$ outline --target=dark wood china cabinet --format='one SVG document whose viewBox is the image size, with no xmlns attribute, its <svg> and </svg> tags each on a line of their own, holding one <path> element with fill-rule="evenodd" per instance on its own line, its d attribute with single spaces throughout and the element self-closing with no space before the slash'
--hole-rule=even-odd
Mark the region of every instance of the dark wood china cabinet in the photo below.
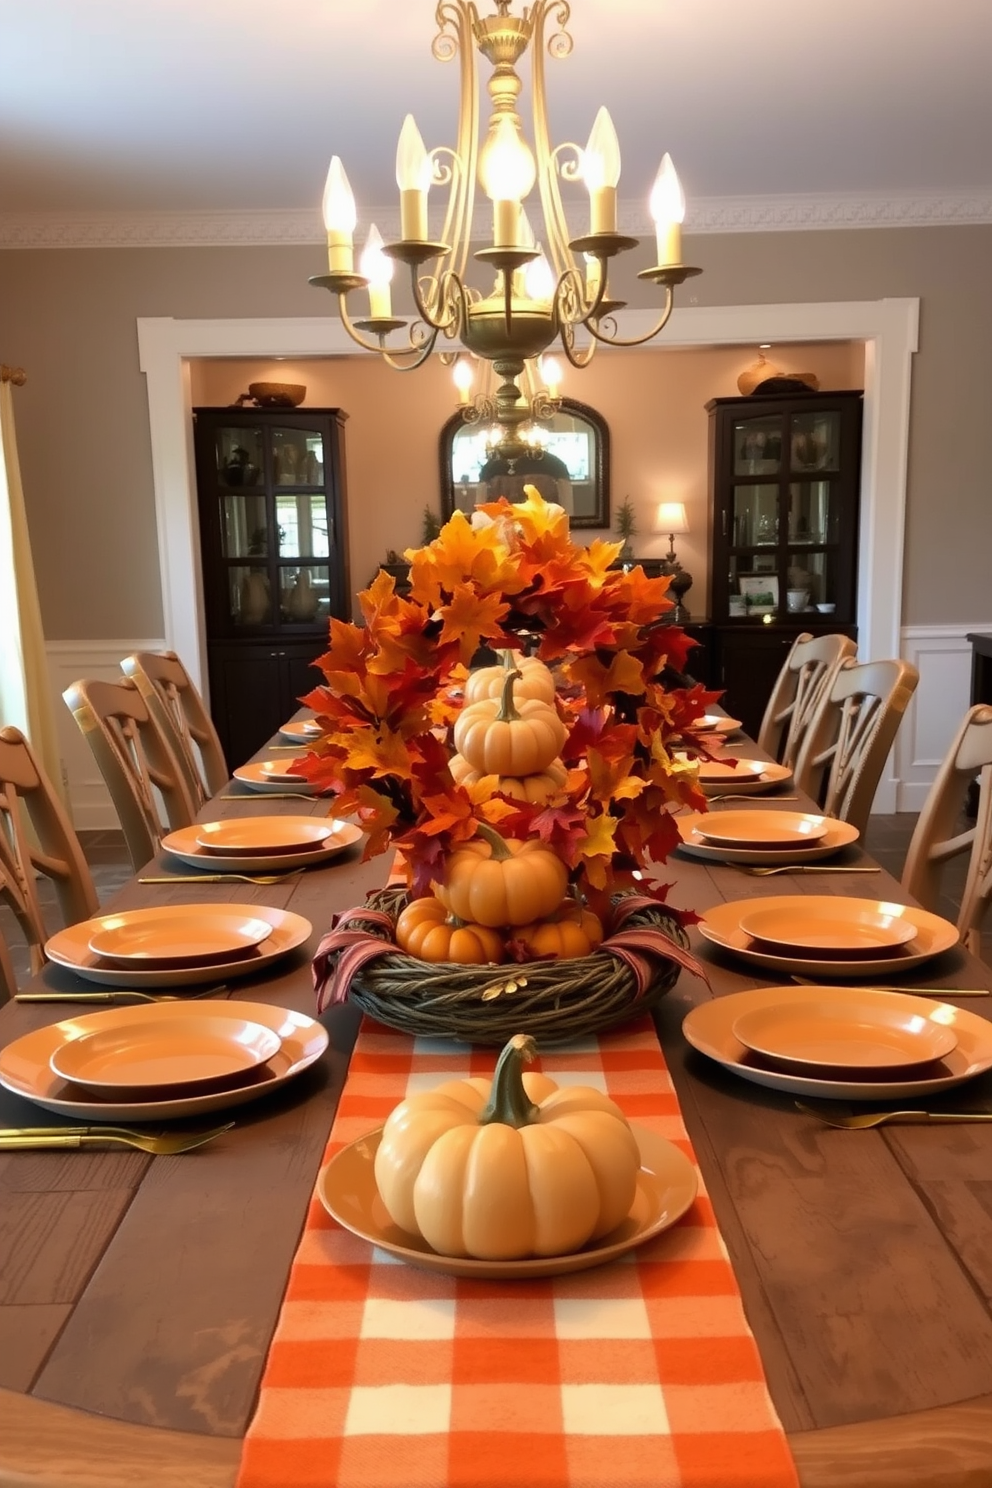
<svg viewBox="0 0 992 1488">
<path fill-rule="evenodd" d="M 805 392 L 714 399 L 709 402 L 709 472 L 712 509 L 711 577 L 711 684 L 725 689 L 724 706 L 756 735 L 766 703 L 785 656 L 798 633 L 838 631 L 855 638 L 862 392 Z"/>
<path fill-rule="evenodd" d="M 327 648 L 329 617 L 351 618 L 343 441 L 345 414 L 340 409 L 239 408 L 195 408 L 194 435 L 211 711 L 232 768 L 246 760 L 298 708 L 298 699 L 322 680 L 312 664 Z"/>
</svg>

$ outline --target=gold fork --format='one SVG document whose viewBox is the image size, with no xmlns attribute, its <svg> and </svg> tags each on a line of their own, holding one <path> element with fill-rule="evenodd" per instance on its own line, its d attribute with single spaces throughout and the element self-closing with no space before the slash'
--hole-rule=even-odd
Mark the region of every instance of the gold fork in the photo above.
<svg viewBox="0 0 992 1488">
<path fill-rule="evenodd" d="M 0 1150 L 52 1149 L 76 1149 L 108 1143 L 132 1147 L 157 1155 L 174 1155 L 192 1150 L 205 1144 L 233 1127 L 233 1122 L 204 1131 L 154 1135 L 125 1128 L 107 1126 L 0 1129 Z"/>
<path fill-rule="evenodd" d="M 13 1001 L 31 1003 L 112 1003 L 135 1000 L 150 1003 L 197 1000 L 220 994 L 227 994 L 229 990 L 225 983 L 200 990 L 183 994 L 150 993 L 128 988 L 101 991 L 21 993 L 16 993 Z"/>
<path fill-rule="evenodd" d="M 835 865 L 803 865 L 757 866 L 737 865 L 745 872 L 753 876 L 769 876 L 785 873 L 842 873 L 846 874 L 857 873 L 881 873 L 881 867 L 865 866 L 844 867 Z"/>
<path fill-rule="evenodd" d="M 760 793 L 735 793 L 729 792 L 709 796 L 708 800 L 712 803 L 718 803 L 722 801 L 737 801 L 744 800 L 753 802 L 756 795 L 760 796 Z M 795 801 L 800 798 L 795 794 L 775 794 L 762 797 L 766 802 L 771 803 L 781 801 Z"/>
<path fill-rule="evenodd" d="M 845 1115 L 813 1107 L 797 1100 L 794 1104 L 802 1113 L 813 1117 L 833 1127 L 841 1129 L 867 1129 L 890 1123 L 928 1124 L 947 1123 L 992 1122 L 992 1113 L 986 1112 L 955 1113 L 945 1112 L 930 1112 L 915 1110 Z"/>
<path fill-rule="evenodd" d="M 277 874 L 244 874 L 233 872 L 207 873 L 188 875 L 171 875 L 139 877 L 138 882 L 142 884 L 203 883 L 239 881 L 257 885 L 273 885 L 297 877 L 305 871 L 302 867 L 301 868 Z"/>
</svg>

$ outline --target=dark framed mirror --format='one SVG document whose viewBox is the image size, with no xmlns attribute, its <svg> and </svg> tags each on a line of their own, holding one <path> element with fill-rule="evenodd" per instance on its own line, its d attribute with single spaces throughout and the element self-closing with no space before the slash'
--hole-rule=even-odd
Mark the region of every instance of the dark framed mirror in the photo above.
<svg viewBox="0 0 992 1488">
<path fill-rule="evenodd" d="M 490 459 L 486 446 L 487 428 L 464 423 L 460 410 L 445 422 L 439 442 L 442 519 L 447 520 L 457 508 L 469 514 L 477 504 L 506 495 L 511 501 L 523 500 L 523 484 L 533 483 L 544 497 L 564 505 L 573 528 L 608 528 L 610 524 L 610 438 L 607 423 L 595 409 L 575 400 L 563 397 L 560 409 L 550 421 L 540 423 L 545 451 L 521 457 L 510 470 L 506 460 Z"/>
</svg>

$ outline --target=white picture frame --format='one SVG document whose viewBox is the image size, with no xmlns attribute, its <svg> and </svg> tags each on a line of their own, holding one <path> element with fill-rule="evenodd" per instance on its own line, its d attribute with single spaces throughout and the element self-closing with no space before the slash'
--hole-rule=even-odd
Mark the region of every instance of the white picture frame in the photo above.
<svg viewBox="0 0 992 1488">
<path fill-rule="evenodd" d="M 746 612 L 750 615 L 762 615 L 777 612 L 779 601 L 779 588 L 778 575 L 772 575 L 744 575 L 739 578 L 740 593 L 745 597 Z"/>
</svg>

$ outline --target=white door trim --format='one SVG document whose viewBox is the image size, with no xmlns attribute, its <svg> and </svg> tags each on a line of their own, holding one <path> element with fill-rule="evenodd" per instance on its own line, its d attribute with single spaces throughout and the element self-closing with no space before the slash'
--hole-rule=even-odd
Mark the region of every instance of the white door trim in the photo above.
<svg viewBox="0 0 992 1488">
<path fill-rule="evenodd" d="M 847 340 L 865 342 L 865 388 L 858 574 L 859 652 L 868 659 L 899 655 L 912 357 L 918 346 L 919 299 L 904 298 L 867 301 L 738 306 L 691 307 L 674 311 L 660 345 L 682 347 Z M 138 318 L 139 366 L 146 376 L 166 644 L 180 653 L 201 689 L 206 690 L 205 626 L 202 608 L 188 361 L 194 358 L 253 357 L 318 357 L 360 354 L 337 318 L 181 320 L 169 317 Z M 648 332 L 656 317 L 654 312 L 627 310 L 617 314 L 619 333 L 626 339 Z M 877 811 L 894 811 L 897 785 L 891 764 L 875 798 Z"/>
</svg>

